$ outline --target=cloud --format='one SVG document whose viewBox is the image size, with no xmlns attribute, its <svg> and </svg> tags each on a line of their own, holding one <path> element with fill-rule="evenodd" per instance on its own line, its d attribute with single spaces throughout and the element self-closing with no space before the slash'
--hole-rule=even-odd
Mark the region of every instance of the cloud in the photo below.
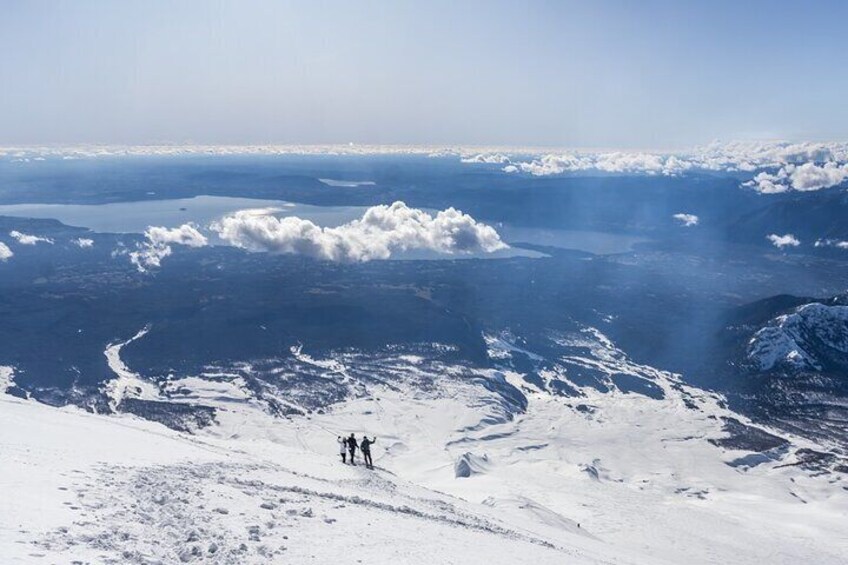
<svg viewBox="0 0 848 565">
<path fill-rule="evenodd" d="M 575 153 L 571 154 L 547 154 L 528 162 L 516 162 L 501 169 L 505 172 L 519 172 L 528 173 L 534 176 L 543 176 L 563 174 L 563 173 L 581 171 L 593 168 L 593 162 L 588 158 L 582 157 L 578 154 Z"/>
<path fill-rule="evenodd" d="M 697 215 L 685 213 L 678 213 L 673 215 L 673 218 L 677 220 L 685 227 L 689 227 L 698 225 L 699 221 L 699 217 Z"/>
<path fill-rule="evenodd" d="M 733 171 L 752 171 L 765 168 L 776 168 L 788 164 L 798 165 L 808 162 L 848 161 L 848 143 L 818 143 L 806 142 L 796 143 L 781 141 L 739 141 L 726 143 L 716 142 L 704 147 L 696 148 L 692 153 L 692 158 L 705 169 Z"/>
<path fill-rule="evenodd" d="M 640 153 L 617 152 L 594 153 L 567 152 L 569 153 L 543 155 L 528 162 L 517 162 L 502 168 L 504 172 L 522 172 L 537 176 L 557 175 L 572 172 L 595 170 L 600 172 L 615 173 L 624 173 L 671 176 L 680 174 L 696 166 L 690 160 L 674 155 L 665 155 L 649 153 Z"/>
<path fill-rule="evenodd" d="M 601 171 L 619 173 L 638 173 L 672 175 L 677 175 L 692 167 L 691 163 L 673 155 L 665 156 L 646 153 L 626 153 L 617 152 L 600 154 L 596 158 L 594 167 Z"/>
<path fill-rule="evenodd" d="M 842 240 L 824 239 L 820 239 L 815 242 L 814 246 L 818 248 L 823 247 L 834 247 L 840 249 L 848 250 L 848 241 Z"/>
<path fill-rule="evenodd" d="M 176 228 L 154 227 L 149 227 L 145 232 L 145 236 L 153 245 L 168 244 L 177 244 L 192 247 L 202 247 L 208 244 L 207 238 L 199 232 L 195 224 L 187 223 Z"/>
<path fill-rule="evenodd" d="M 81 248 L 91 248 L 94 244 L 94 240 L 85 238 L 79 238 L 71 241 L 74 244 Z"/>
<path fill-rule="evenodd" d="M 509 164 L 511 161 L 508 156 L 500 153 L 480 153 L 462 157 L 460 161 L 467 164 Z"/>
<path fill-rule="evenodd" d="M 766 237 L 774 246 L 781 249 L 785 247 L 796 247 L 800 245 L 800 241 L 791 234 L 779 235 L 775 234 L 771 234 Z"/>
<path fill-rule="evenodd" d="M 10 248 L 4 243 L 0 242 L 0 261 L 5 261 L 12 257 L 14 254 Z"/>
<path fill-rule="evenodd" d="M 743 185 L 753 187 L 761 193 L 768 194 L 787 192 L 791 190 L 804 191 L 814 191 L 839 185 L 848 178 L 848 164 L 839 165 L 834 162 L 828 162 L 822 165 L 818 165 L 812 162 L 808 162 L 800 165 L 788 164 L 782 167 L 775 173 L 762 172 Z"/>
<path fill-rule="evenodd" d="M 581 171 L 596 171 L 617 174 L 636 174 L 673 176 L 696 170 L 750 173 L 742 183 L 763 193 L 771 194 L 793 190 L 814 190 L 838 184 L 848 176 L 848 142 L 735 141 L 731 142 L 717 142 L 683 151 L 664 152 L 582 151 L 566 149 L 544 153 L 535 148 L 519 147 L 460 147 L 397 145 L 187 145 L 33 147 L 0 147 L 0 159 L 27 161 L 42 159 L 70 159 L 147 155 L 174 157 L 189 155 L 426 155 L 436 157 L 454 156 L 465 163 L 494 163 L 502 165 L 505 173 L 523 173 L 535 176 L 559 175 Z M 758 173 L 769 175 L 753 180 Z M 516 156 L 522 156 L 523 161 L 515 161 Z M 789 178 L 796 171 L 795 178 Z"/>
<path fill-rule="evenodd" d="M 137 250 L 129 253 L 129 257 L 132 264 L 136 266 L 139 272 L 146 272 L 151 268 L 157 268 L 161 266 L 161 261 L 172 254 L 172 248 L 166 245 L 156 246 L 148 243 L 146 244 L 141 244 Z"/>
<path fill-rule="evenodd" d="M 762 172 L 758 174 L 750 181 L 743 183 L 743 186 L 753 187 L 759 192 L 765 194 L 774 194 L 786 192 L 790 190 L 789 186 L 786 183 L 787 175 L 785 169 L 781 168 L 775 175 L 767 172 Z"/>
<path fill-rule="evenodd" d="M 617 174 L 633 174 L 675 176 L 691 171 L 744 172 L 753 175 L 741 184 L 765 194 L 784 193 L 792 190 L 803 191 L 817 190 L 838 185 L 848 179 L 848 143 L 733 142 L 729 143 L 716 143 L 686 151 L 669 153 L 564 151 L 559 153 L 537 154 L 524 161 L 506 161 L 502 170 L 507 173 L 522 173 L 538 176 L 558 175 L 583 171 L 593 171 Z M 461 160 L 466 163 L 485 162 L 486 156 L 482 154 Z"/>
<path fill-rule="evenodd" d="M 18 241 L 21 245 L 35 245 L 39 243 L 45 243 L 52 244 L 55 242 L 51 239 L 22 233 L 18 231 L 14 230 L 9 232 L 9 235 Z"/>
<path fill-rule="evenodd" d="M 297 145 L 257 144 L 251 145 L 209 145 L 187 144 L 152 145 L 89 145 L 0 147 L 0 159 L 23 162 L 38 161 L 46 159 L 88 159 L 133 156 L 177 157 L 194 155 L 223 156 L 244 155 L 248 156 L 307 155 L 418 155 L 433 157 L 464 156 L 517 150 L 513 147 L 479 146 L 452 147 L 441 145 L 399 145 L 349 144 Z M 518 148 L 520 153 L 530 153 L 529 148 Z"/>
<path fill-rule="evenodd" d="M 833 161 L 821 166 L 811 163 L 806 163 L 796 167 L 792 166 L 789 176 L 793 188 L 800 191 L 818 190 L 823 188 L 827 188 L 841 184 L 848 176 L 848 165 L 837 166 Z"/>
<path fill-rule="evenodd" d="M 253 251 L 303 255 L 331 261 L 358 262 L 390 258 L 394 253 L 412 250 L 427 250 L 445 254 L 491 252 L 508 247 L 492 227 L 478 222 L 470 216 L 452 208 L 441 211 L 434 216 L 398 201 L 389 206 L 382 205 L 369 208 L 361 218 L 337 227 L 320 227 L 310 221 L 295 217 L 276 218 L 273 214 L 276 209 L 254 209 L 238 211 L 221 219 L 210 226 L 224 240 L 234 246 Z"/>
<path fill-rule="evenodd" d="M 129 253 L 130 260 L 140 272 L 145 272 L 152 268 L 157 268 L 161 266 L 161 261 L 172 254 L 172 244 L 183 245 L 191 247 L 202 247 L 208 245 L 208 239 L 200 232 L 194 224 L 188 223 L 175 228 L 155 227 L 149 227 L 144 233 L 146 241 L 137 245 L 137 250 Z"/>
</svg>

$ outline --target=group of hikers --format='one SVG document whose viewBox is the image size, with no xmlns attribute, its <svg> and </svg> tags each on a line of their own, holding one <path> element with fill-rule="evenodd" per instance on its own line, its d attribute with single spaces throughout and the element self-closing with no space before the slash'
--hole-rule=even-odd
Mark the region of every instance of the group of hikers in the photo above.
<svg viewBox="0 0 848 565">
<path fill-rule="evenodd" d="M 347 463 L 347 458 L 349 454 L 350 465 L 355 465 L 355 457 L 357 449 L 361 450 L 365 464 L 368 469 L 373 469 L 373 463 L 371 455 L 371 445 L 376 442 L 376 437 L 369 439 L 364 435 L 359 443 L 352 432 L 349 437 L 338 436 L 337 440 L 339 444 L 339 453 L 343 463 Z"/>
</svg>

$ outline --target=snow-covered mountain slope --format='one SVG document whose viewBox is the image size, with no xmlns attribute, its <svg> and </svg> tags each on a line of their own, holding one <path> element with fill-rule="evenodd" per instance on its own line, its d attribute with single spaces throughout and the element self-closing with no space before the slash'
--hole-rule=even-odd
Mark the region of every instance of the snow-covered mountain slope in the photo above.
<svg viewBox="0 0 848 565">
<path fill-rule="evenodd" d="M 316 562 L 320 563 L 455 562 L 472 556 L 492 562 L 513 563 L 526 559 L 554 564 L 567 557 L 577 563 L 605 563 L 604 552 L 589 536 L 570 532 L 574 546 L 563 546 L 504 522 L 490 509 L 418 487 L 386 471 L 370 472 L 361 467 L 341 466 L 330 456 L 265 442 L 240 443 L 189 437 L 141 420 L 90 415 L 70 409 L 57 409 L 5 397 L 0 402 L 0 444 L 5 457 L 0 479 L 6 494 L 0 520 L 0 542 L 4 563 L 167 563 L 188 562 L 219 563 Z"/>
<path fill-rule="evenodd" d="M 811 303 L 796 308 L 789 313 L 778 316 L 754 334 L 749 343 L 748 358 L 761 371 L 783 368 L 788 369 L 821 371 L 828 365 L 848 361 L 848 306 Z"/>
<path fill-rule="evenodd" d="M 759 427 L 724 407 L 721 397 L 686 386 L 677 376 L 634 363 L 599 331 L 589 329 L 551 337 L 577 347 L 539 381 L 515 370 L 513 357 L 534 357 L 506 335 L 487 339 L 496 368 L 473 370 L 441 359 L 390 350 L 380 358 L 353 353 L 320 359 L 297 351 L 299 362 L 312 365 L 327 388 L 344 387 L 353 392 L 317 411 L 281 418 L 269 402 L 286 391 L 252 390 L 238 375 L 210 374 L 171 382 L 159 389 L 157 402 L 201 404 L 215 408 L 215 422 L 190 436 L 129 415 L 94 415 L 0 395 L 0 449 L 5 456 L 0 479 L 12 498 L 0 513 L 0 549 L 9 562 L 217 563 L 314 562 L 491 563 L 843 563 L 848 552 L 843 523 L 848 512 L 848 487 L 841 473 L 811 473 L 804 465 L 803 450 L 821 449 L 816 444 Z M 375 472 L 337 462 L 337 435 L 350 432 L 376 434 Z M 649 381 L 661 394 L 642 394 L 621 390 L 612 378 L 622 374 Z M 287 401 L 300 409 L 310 398 L 294 385 Z M 578 384 L 581 368 L 591 367 L 596 378 L 590 385 Z M 563 381 L 577 394 L 561 395 L 548 383 Z M 603 392 L 595 384 L 609 381 Z"/>
<path fill-rule="evenodd" d="M 791 297 L 781 297 L 753 304 L 750 309 L 757 313 L 755 318 L 731 327 L 739 362 L 729 364 L 736 369 L 732 382 L 755 416 L 763 420 L 834 446 L 835 453 L 843 460 L 848 452 L 848 439 L 845 432 L 848 419 L 848 308 L 845 296 L 837 296 L 826 300 L 816 301 Z M 841 468 L 848 468 L 843 461 Z"/>
</svg>

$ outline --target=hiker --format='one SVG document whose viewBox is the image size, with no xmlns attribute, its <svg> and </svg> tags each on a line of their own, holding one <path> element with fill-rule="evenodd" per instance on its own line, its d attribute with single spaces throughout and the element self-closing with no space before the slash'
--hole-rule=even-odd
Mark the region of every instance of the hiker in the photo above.
<svg viewBox="0 0 848 565">
<path fill-rule="evenodd" d="M 349 451 L 350 457 L 350 461 L 351 465 L 355 465 L 355 455 L 358 444 L 353 433 L 351 433 L 347 440 L 347 444 Z"/>
<path fill-rule="evenodd" d="M 373 461 L 371 455 L 370 449 L 372 444 L 376 442 L 376 437 L 370 440 L 364 434 L 360 444 L 360 446 L 365 462 L 367 468 L 373 469 Z"/>
<path fill-rule="evenodd" d="M 347 443 L 347 439 L 340 436 L 338 436 L 337 441 L 339 444 L 339 452 L 343 464 L 346 463 Z"/>
</svg>

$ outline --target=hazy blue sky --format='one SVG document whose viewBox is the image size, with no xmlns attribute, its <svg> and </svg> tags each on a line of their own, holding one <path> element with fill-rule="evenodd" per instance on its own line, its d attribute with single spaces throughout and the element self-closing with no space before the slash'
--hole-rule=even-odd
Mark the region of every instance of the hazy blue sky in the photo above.
<svg viewBox="0 0 848 565">
<path fill-rule="evenodd" d="M 458 143 L 673 148 L 724 138 L 848 139 L 848 2 L 708 1 L 463 2 L 259 1 L 66 1 L 0 0 L 0 143 L 140 143 L 163 142 L 234 143 Z"/>
</svg>

